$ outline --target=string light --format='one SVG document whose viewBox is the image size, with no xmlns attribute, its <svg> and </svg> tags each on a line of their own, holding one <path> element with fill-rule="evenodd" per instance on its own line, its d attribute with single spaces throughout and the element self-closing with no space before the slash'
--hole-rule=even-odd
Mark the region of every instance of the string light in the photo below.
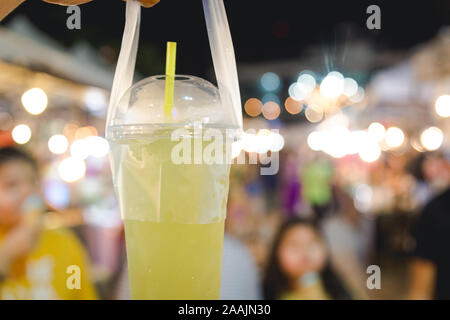
<svg viewBox="0 0 450 320">
<path fill-rule="evenodd" d="M 51 152 L 55 154 L 63 154 L 68 148 L 69 143 L 67 139 L 64 135 L 58 134 L 51 136 L 48 142 L 48 147 Z"/>
<path fill-rule="evenodd" d="M 395 127 L 391 127 L 386 130 L 385 137 L 385 141 L 388 147 L 393 148 L 399 147 L 403 144 L 404 140 L 405 137 L 403 131 L 399 128 Z"/>
<path fill-rule="evenodd" d="M 263 107 L 262 103 L 259 99 L 253 98 L 251 98 L 247 100 L 244 105 L 244 109 L 248 115 L 252 117 L 256 117 L 260 115 L 262 111 L 262 107 Z"/>
<path fill-rule="evenodd" d="M 268 120 L 273 120 L 277 118 L 280 114 L 281 111 L 279 105 L 276 103 L 272 101 L 268 101 L 270 102 L 266 102 L 263 106 L 262 112 L 264 117 Z"/>
<path fill-rule="evenodd" d="M 85 139 L 89 155 L 93 156 L 95 158 L 99 158 L 103 157 L 107 155 L 109 151 L 109 144 L 106 139 L 103 138 L 98 136 L 90 136 L 86 138 Z"/>
<path fill-rule="evenodd" d="M 263 104 L 267 103 L 268 102 L 274 102 L 278 104 L 278 105 L 280 104 L 280 100 L 278 96 L 279 95 L 277 95 L 273 93 L 266 93 L 261 99 Z"/>
<path fill-rule="evenodd" d="M 314 108 L 310 106 L 308 106 L 305 111 L 305 116 L 307 120 L 313 123 L 316 123 L 322 120 L 323 118 L 323 111 L 317 108 Z"/>
<path fill-rule="evenodd" d="M 280 78 L 276 73 L 270 72 L 266 72 L 268 73 L 263 74 L 260 81 L 262 88 L 267 91 L 275 91 L 279 89 L 281 82 Z"/>
<path fill-rule="evenodd" d="M 300 102 L 295 100 L 290 97 L 288 97 L 285 101 L 285 108 L 287 112 L 293 115 L 297 114 L 301 112 L 303 108 L 303 103 Z"/>
<path fill-rule="evenodd" d="M 15 142 L 19 144 L 26 144 L 31 138 L 32 134 L 31 130 L 29 126 L 25 124 L 19 124 L 14 127 L 12 131 L 12 137 Z"/>
<path fill-rule="evenodd" d="M 385 137 L 386 128 L 380 123 L 376 122 L 370 124 L 367 131 L 369 136 L 375 141 L 378 142 L 382 141 Z"/>
<path fill-rule="evenodd" d="M 346 96 L 350 97 L 354 96 L 357 93 L 358 89 L 358 85 L 356 81 L 354 79 L 350 78 L 345 78 L 344 81 L 344 87 L 343 92 Z"/>
<path fill-rule="evenodd" d="M 329 98 L 337 98 L 339 95 L 343 93 L 344 89 L 344 79 L 342 75 L 338 72 L 334 71 L 335 72 L 330 72 L 322 81 L 320 85 L 320 92 L 324 97 Z"/>
<path fill-rule="evenodd" d="M 73 158 L 81 159 L 82 160 L 86 159 L 89 155 L 89 152 L 87 144 L 85 140 L 83 139 L 78 139 L 80 140 L 76 140 L 71 144 L 70 149 L 70 153 Z"/>
<path fill-rule="evenodd" d="M 368 143 L 362 146 L 359 152 L 359 156 L 363 161 L 368 163 L 375 162 L 380 157 L 381 153 L 381 149 L 378 144 L 374 143 Z"/>
<path fill-rule="evenodd" d="M 424 148 L 429 151 L 433 151 L 439 149 L 442 144 L 443 140 L 443 133 L 439 128 L 435 127 L 431 127 L 423 131 L 420 137 L 421 143 Z"/>
<path fill-rule="evenodd" d="M 315 151 L 319 151 L 322 150 L 326 140 L 326 137 L 323 132 L 319 131 L 314 131 L 309 134 L 307 139 L 307 143 L 310 148 Z"/>
<path fill-rule="evenodd" d="M 23 93 L 21 100 L 25 110 L 31 114 L 36 115 L 41 114 L 46 108 L 48 103 L 48 99 L 46 93 L 42 89 L 38 88 L 33 88 Z"/>
<path fill-rule="evenodd" d="M 315 77 L 308 73 L 303 73 L 298 77 L 297 82 L 299 86 L 301 89 L 302 90 L 308 94 L 309 93 L 314 89 L 316 85 L 316 82 Z"/>
<path fill-rule="evenodd" d="M 354 95 L 349 98 L 351 102 L 355 103 L 359 103 L 359 102 L 363 101 L 365 95 L 365 91 L 362 87 L 358 87 L 357 91 Z"/>
<path fill-rule="evenodd" d="M 272 132 L 270 136 L 269 134 L 269 139 L 270 143 L 269 144 L 269 150 L 273 152 L 278 152 L 284 147 L 285 143 L 285 141 L 282 135 L 276 132 Z"/>
<path fill-rule="evenodd" d="M 59 164 L 58 168 L 58 172 L 61 179 L 66 182 L 71 183 L 79 180 L 85 176 L 86 170 L 86 166 L 84 161 L 73 157 L 70 157 L 65 159 Z"/>
<path fill-rule="evenodd" d="M 435 110 L 437 114 L 441 117 L 445 118 L 450 116 L 450 95 L 442 95 L 438 97 L 435 103 Z"/>
</svg>

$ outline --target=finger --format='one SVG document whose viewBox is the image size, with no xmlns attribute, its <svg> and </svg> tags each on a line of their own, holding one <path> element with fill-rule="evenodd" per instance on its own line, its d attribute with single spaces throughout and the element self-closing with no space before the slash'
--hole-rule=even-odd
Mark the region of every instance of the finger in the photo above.
<svg viewBox="0 0 450 320">
<path fill-rule="evenodd" d="M 48 3 L 55 4 L 63 5 L 65 6 L 78 5 L 86 3 L 91 1 L 93 0 L 42 0 Z"/>
<path fill-rule="evenodd" d="M 157 4 L 160 0 L 139 0 L 143 6 L 149 8 L 147 7 L 151 7 Z"/>
<path fill-rule="evenodd" d="M 147 8 L 151 7 L 157 4 L 160 0 L 138 0 L 141 4 L 143 6 Z M 126 1 L 128 0 L 124 0 L 122 1 Z"/>
<path fill-rule="evenodd" d="M 0 21 L 1 21 L 11 12 L 22 3 L 26 0 L 2 0 L 2 2 L 0 5 Z"/>
</svg>

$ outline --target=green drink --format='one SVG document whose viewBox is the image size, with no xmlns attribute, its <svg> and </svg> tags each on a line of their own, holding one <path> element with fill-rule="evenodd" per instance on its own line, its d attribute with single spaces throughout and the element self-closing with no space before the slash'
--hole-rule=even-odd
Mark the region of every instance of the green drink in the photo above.
<svg viewBox="0 0 450 320">
<path fill-rule="evenodd" d="M 165 96 L 165 76 L 155 76 L 143 80 L 130 88 L 115 108 L 107 129 L 112 155 L 111 160 L 115 187 L 125 228 L 131 297 L 135 299 L 219 299 L 222 247 L 229 183 L 231 145 L 230 132 L 236 132 L 230 111 L 222 106 L 217 88 L 205 80 L 190 76 L 176 76 L 173 85 L 173 108 L 168 118 L 164 105 Z"/>
<path fill-rule="evenodd" d="M 218 299 L 220 290 L 220 278 L 224 224 L 228 191 L 230 165 L 225 162 L 220 164 L 175 164 L 172 158 L 172 151 L 179 142 L 170 140 L 171 133 L 177 128 L 171 128 L 152 130 L 151 125 L 144 128 L 147 134 L 127 134 L 127 128 L 123 126 L 111 129 L 111 133 L 119 139 L 111 139 L 111 146 L 114 156 L 115 182 L 125 226 L 131 297 L 135 299 Z M 206 144 L 201 137 L 191 137 L 192 144 L 200 143 L 202 147 Z"/>
</svg>

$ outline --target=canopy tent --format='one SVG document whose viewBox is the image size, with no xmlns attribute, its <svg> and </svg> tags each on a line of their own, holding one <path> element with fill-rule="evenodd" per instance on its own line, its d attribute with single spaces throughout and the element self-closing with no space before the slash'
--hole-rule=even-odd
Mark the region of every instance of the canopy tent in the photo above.
<svg viewBox="0 0 450 320">
<path fill-rule="evenodd" d="M 443 28 L 434 39 L 416 48 L 401 62 L 373 74 L 366 90 L 368 98 L 367 108 L 358 113 L 358 122 L 381 121 L 392 122 L 401 124 L 406 128 L 416 131 L 421 129 L 425 126 L 435 125 L 443 121 L 434 113 L 434 104 L 438 96 L 450 93 L 450 65 L 448 61 L 450 54 L 450 29 Z M 441 123 L 443 130 L 447 127 L 445 123 Z"/>
<path fill-rule="evenodd" d="M 417 78 L 422 81 L 446 82 L 447 85 L 450 85 L 450 27 L 446 27 L 441 29 L 437 37 L 420 48 L 413 57 L 413 61 L 417 71 Z"/>
<path fill-rule="evenodd" d="M 7 27 L 0 27 L 0 60 L 30 68 L 33 70 L 42 71 L 77 83 L 94 86 L 107 89 L 111 88 L 114 71 L 112 67 L 105 64 L 88 44 L 84 43 L 78 43 L 71 50 L 67 50 L 37 29 L 24 17 L 19 16 L 13 20 Z"/>
<path fill-rule="evenodd" d="M 108 97 L 114 74 L 114 68 L 104 62 L 94 49 L 84 42 L 79 42 L 67 49 L 37 29 L 24 17 L 19 16 L 10 22 L 6 27 L 0 26 L 0 105 L 1 109 L 19 117 L 25 111 L 20 107 L 20 98 L 25 91 L 34 87 L 39 87 L 47 93 L 49 100 L 48 107 L 57 109 L 63 107 L 61 111 L 74 106 L 80 111 L 84 110 L 92 112 L 97 116 L 104 117 L 106 110 Z"/>
</svg>

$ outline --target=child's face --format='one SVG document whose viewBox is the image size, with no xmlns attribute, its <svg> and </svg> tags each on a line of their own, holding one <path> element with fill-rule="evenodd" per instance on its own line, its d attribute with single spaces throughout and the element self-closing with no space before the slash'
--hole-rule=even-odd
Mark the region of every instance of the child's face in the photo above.
<svg viewBox="0 0 450 320">
<path fill-rule="evenodd" d="M 291 228 L 286 232 L 281 242 L 278 254 L 280 265 L 284 273 L 292 280 L 296 280 L 306 273 L 313 271 L 317 272 L 321 271 L 325 264 L 327 255 L 325 247 L 322 241 L 313 228 L 309 226 L 300 225 Z"/>
<path fill-rule="evenodd" d="M 34 168 L 29 164 L 21 160 L 11 161 L 6 162 L 0 166 L 0 226 L 7 227 L 12 227 L 20 221 L 21 215 L 21 208 L 26 198 L 37 189 L 37 177 Z"/>
</svg>

